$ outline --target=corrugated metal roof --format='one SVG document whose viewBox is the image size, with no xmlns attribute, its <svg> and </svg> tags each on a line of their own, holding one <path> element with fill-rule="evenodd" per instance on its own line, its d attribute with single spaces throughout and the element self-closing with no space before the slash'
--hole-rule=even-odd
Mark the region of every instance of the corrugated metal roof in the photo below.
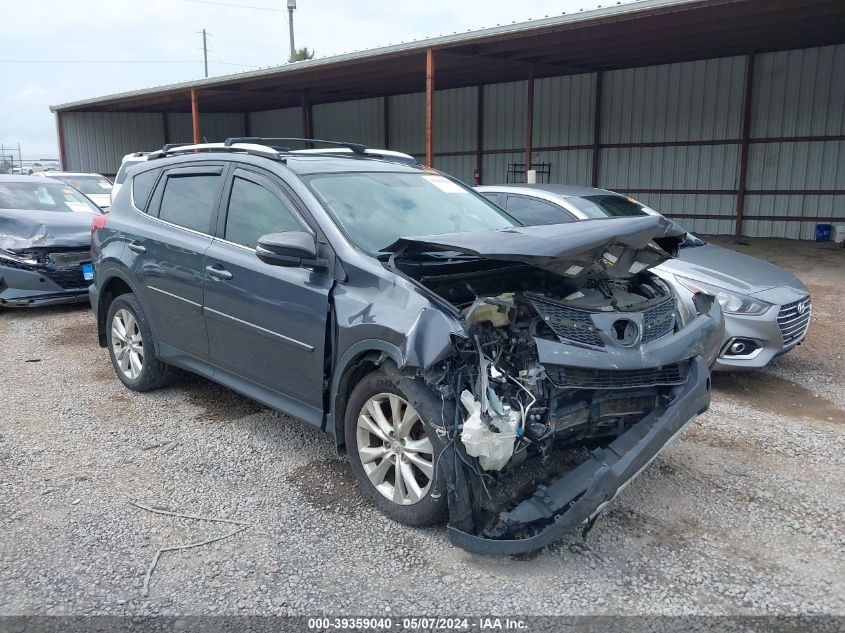
<svg viewBox="0 0 845 633">
<path fill-rule="evenodd" d="M 465 44 L 484 39 L 522 34 L 526 32 L 537 31 L 552 27 L 594 20 L 609 16 L 619 16 L 661 8 L 697 4 L 701 4 L 704 0 L 634 0 L 628 3 L 582 11 L 500 26 L 457 34 L 446 35 L 336 55 L 252 71 L 247 71 L 211 78 L 207 78 L 124 92 L 50 106 L 51 112 L 97 104 L 105 100 L 125 99 L 178 89 L 206 88 L 222 86 L 230 82 L 269 76 L 300 72 L 366 58 L 371 58 L 423 51 L 428 48 L 457 44 Z"/>
</svg>

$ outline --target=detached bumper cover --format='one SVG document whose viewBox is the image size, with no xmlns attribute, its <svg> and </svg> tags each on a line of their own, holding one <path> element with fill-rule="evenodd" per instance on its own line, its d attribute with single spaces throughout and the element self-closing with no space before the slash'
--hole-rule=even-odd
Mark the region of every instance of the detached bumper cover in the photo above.
<svg viewBox="0 0 845 633">
<path fill-rule="evenodd" d="M 673 391 L 674 398 L 669 404 L 656 409 L 606 448 L 596 450 L 590 459 L 564 474 L 548 486 L 539 486 L 534 494 L 509 511 L 502 513 L 495 525 L 487 527 L 481 535 L 474 535 L 449 526 L 449 537 L 453 544 L 474 553 L 509 555 L 532 551 L 548 545 L 567 532 L 590 521 L 670 443 L 675 439 L 694 418 L 710 406 L 710 385 L 707 361 L 698 355 L 692 362 L 688 382 Z M 524 538 L 515 537 L 524 534 Z"/>
</svg>

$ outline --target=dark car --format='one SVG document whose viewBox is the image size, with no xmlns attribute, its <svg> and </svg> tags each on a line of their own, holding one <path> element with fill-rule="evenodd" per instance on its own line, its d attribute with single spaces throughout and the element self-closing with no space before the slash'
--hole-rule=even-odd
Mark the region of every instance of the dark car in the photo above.
<svg viewBox="0 0 845 633">
<path fill-rule="evenodd" d="M 575 233 L 566 225 L 525 227 L 466 186 L 435 171 L 347 144 L 335 155 L 287 150 L 284 141 L 231 140 L 224 145 L 165 149 L 129 170 L 127 181 L 92 236 L 95 282 L 90 291 L 101 344 L 108 348 L 117 376 L 131 389 L 143 391 L 166 385 L 174 367 L 190 370 L 327 431 L 335 438 L 339 454 L 346 454 L 366 495 L 389 517 L 409 525 L 430 525 L 448 517 L 451 541 L 472 551 L 511 553 L 539 548 L 572 527 L 587 523 L 692 420 L 710 405 L 709 369 L 722 334 L 719 307 L 709 295 L 699 294 L 693 314 L 680 310 L 671 289 L 647 269 L 669 258 L 684 235 L 659 216 L 587 222 Z M 575 446 L 595 448 L 586 454 L 561 449 Z"/>
<path fill-rule="evenodd" d="M 33 306 L 86 300 L 93 275 L 90 250 L 91 223 L 101 212 L 88 198 L 66 183 L 33 176 L 0 176 L 0 306 Z"/>
</svg>

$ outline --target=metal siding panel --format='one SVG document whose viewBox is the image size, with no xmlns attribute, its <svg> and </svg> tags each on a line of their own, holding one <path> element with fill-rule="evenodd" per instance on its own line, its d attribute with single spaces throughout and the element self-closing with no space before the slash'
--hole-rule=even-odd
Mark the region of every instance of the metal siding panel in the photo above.
<svg viewBox="0 0 845 633">
<path fill-rule="evenodd" d="M 484 154 L 482 163 L 483 167 L 482 176 L 484 184 L 504 184 L 507 180 L 507 171 L 509 162 L 514 162 L 519 163 L 524 162 L 524 153 L 520 152 L 508 153 Z"/>
<path fill-rule="evenodd" d="M 425 93 L 413 93 L 393 96 L 389 97 L 388 109 L 390 132 L 390 149 L 417 155 L 423 155 L 425 151 Z"/>
<path fill-rule="evenodd" d="M 523 148 L 525 144 L 527 97 L 527 81 L 484 85 L 484 116 L 483 145 L 485 150 Z"/>
<path fill-rule="evenodd" d="M 586 145 L 593 143 L 594 102 L 596 77 L 595 73 L 584 74 L 540 79 L 535 81 L 534 121 L 532 146 L 537 147 L 552 147 L 568 145 Z"/>
<path fill-rule="evenodd" d="M 299 107 L 252 112 L 248 114 L 249 119 L 250 135 L 268 137 L 300 137 L 302 133 L 302 113 Z"/>
<path fill-rule="evenodd" d="M 356 142 L 378 148 L 382 147 L 384 143 L 384 125 L 383 102 L 382 98 L 370 98 L 357 100 L 316 105 L 312 106 L 313 128 L 315 137 L 330 140 L 336 140 Z"/>
<path fill-rule="evenodd" d="M 94 172 L 112 175 L 116 172 L 124 155 L 133 151 L 153 150 L 161 147 L 164 143 L 161 115 L 154 113 L 67 112 L 62 114 L 67 158 L 65 169 L 72 171 Z"/>
<path fill-rule="evenodd" d="M 166 115 L 169 135 L 168 142 L 173 143 L 187 143 L 192 142 L 192 122 L 190 113 L 170 113 Z"/>
<path fill-rule="evenodd" d="M 439 157 L 435 156 L 434 167 L 439 170 L 460 180 L 466 184 L 471 185 L 473 181 L 473 174 L 475 167 L 475 156 L 447 156 Z"/>
<path fill-rule="evenodd" d="M 752 144 L 749 149 L 748 188 L 769 190 L 778 189 L 845 189 L 845 141 L 766 143 Z"/>
<path fill-rule="evenodd" d="M 744 74 L 744 57 L 731 57 L 610 71 L 605 73 L 603 91 L 602 118 L 602 143 L 670 142 L 675 141 L 738 138 L 741 125 L 741 110 Z"/>
<path fill-rule="evenodd" d="M 554 184 L 580 185 L 589 186 L 590 182 L 592 165 L 592 150 L 565 150 L 561 151 L 538 151 L 539 163 L 548 162 L 550 166 L 550 174 L 548 182 Z M 524 160 L 524 155 L 520 160 Z"/>
<path fill-rule="evenodd" d="M 725 215 L 726 220 L 702 218 L 698 219 L 683 218 L 678 220 L 687 230 L 704 234 L 734 234 L 734 223 L 733 216 L 735 209 L 735 199 L 733 195 L 715 194 L 638 194 L 634 192 L 630 194 L 641 202 L 670 217 L 677 214 Z M 619 193 L 629 193 L 624 190 Z"/>
<path fill-rule="evenodd" d="M 737 145 L 717 145 L 713 146 L 691 146 L 608 148 L 602 149 L 599 178 L 600 186 L 652 189 L 732 189 L 737 187 L 739 149 Z"/>
<path fill-rule="evenodd" d="M 473 87 L 435 91 L 434 144 L 435 155 L 439 152 L 472 151 L 476 149 L 477 125 L 477 89 Z"/>
<path fill-rule="evenodd" d="M 755 64 L 754 88 L 755 96 L 753 107 L 751 133 L 753 137 L 771 137 L 817 135 L 845 135 L 845 43 L 831 46 L 758 54 Z"/>
<path fill-rule="evenodd" d="M 810 240 L 815 239 L 815 226 L 817 222 L 814 217 L 831 217 L 841 218 L 845 223 L 845 195 L 794 195 L 786 196 L 764 195 L 752 195 L 747 198 L 744 234 L 753 237 L 781 237 Z M 755 220 L 754 216 L 799 216 L 808 218 L 807 222 L 797 221 Z"/>
</svg>

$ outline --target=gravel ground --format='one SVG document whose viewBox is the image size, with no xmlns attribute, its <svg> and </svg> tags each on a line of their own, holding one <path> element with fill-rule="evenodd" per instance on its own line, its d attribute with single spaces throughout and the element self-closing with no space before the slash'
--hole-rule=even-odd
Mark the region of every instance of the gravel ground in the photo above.
<svg viewBox="0 0 845 633">
<path fill-rule="evenodd" d="M 347 463 L 337 460 L 329 437 L 207 381 L 186 376 L 171 388 L 148 394 L 128 392 L 114 375 L 105 351 L 96 346 L 94 319 L 84 305 L 0 313 L 0 614 L 490 614 L 845 614 L 845 457 L 845 326 L 840 316 L 845 285 L 845 251 L 825 245 L 768 240 L 736 248 L 793 266 L 814 292 L 814 320 L 807 342 L 760 374 L 716 376 L 713 407 L 618 497 L 585 540 L 575 534 L 538 553 L 514 558 L 481 558 L 450 546 L 444 528 L 414 529 L 395 524 L 371 508 L 357 491 Z M 145 573 L 158 549 L 221 537 L 239 526 L 155 514 L 132 506 L 131 501 L 171 510 L 248 522 L 247 530 L 206 546 L 163 553 L 151 578 L 149 596 L 143 595 Z"/>
</svg>

